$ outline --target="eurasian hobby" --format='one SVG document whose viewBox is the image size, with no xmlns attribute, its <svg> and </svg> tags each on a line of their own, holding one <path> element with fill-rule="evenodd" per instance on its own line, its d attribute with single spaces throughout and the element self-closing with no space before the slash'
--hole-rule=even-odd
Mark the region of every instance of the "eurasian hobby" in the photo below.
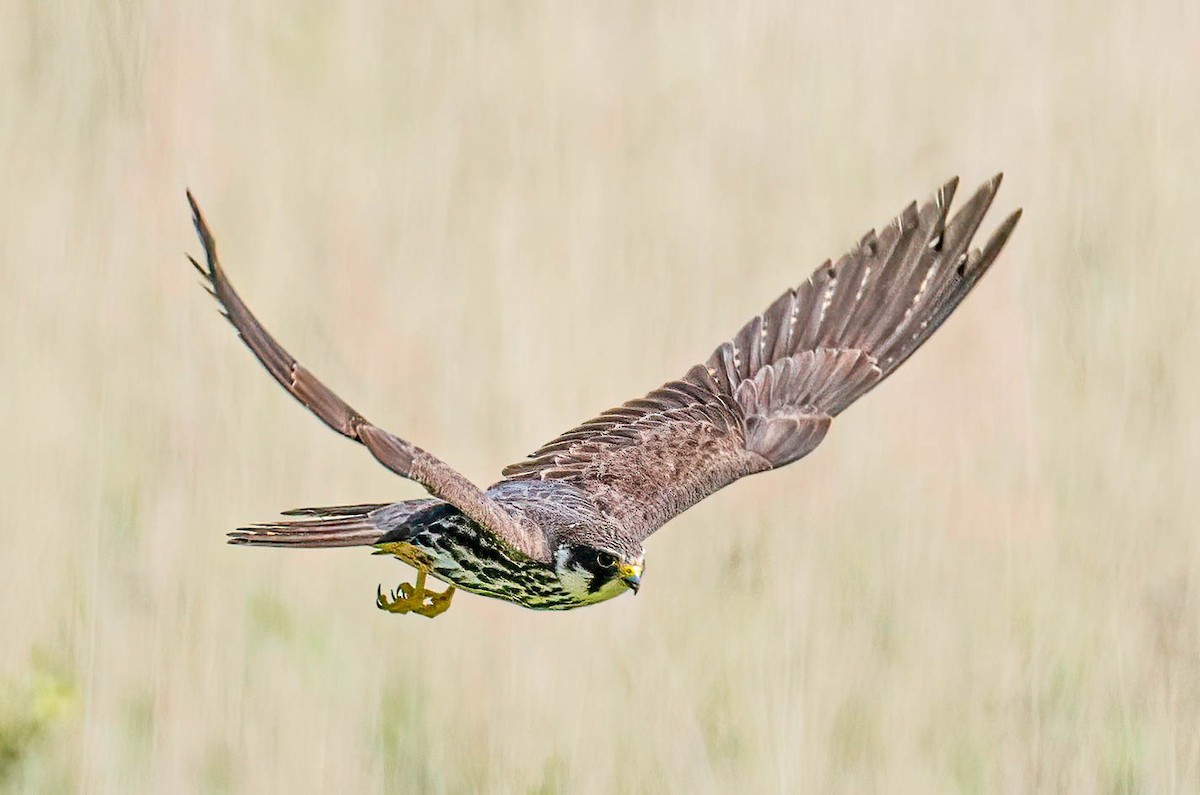
<svg viewBox="0 0 1200 795">
<path fill-rule="evenodd" d="M 789 289 L 701 363 L 655 390 L 569 430 L 502 472 L 504 478 L 484 491 L 435 456 L 367 421 L 286 352 L 250 312 L 222 271 L 212 235 L 190 193 L 194 223 L 206 254 L 205 266 L 189 256 L 238 334 L 270 374 L 294 397 L 334 430 L 360 443 L 386 468 L 425 487 L 431 497 L 393 503 L 298 509 L 284 513 L 295 519 L 254 525 L 230 533 L 229 543 L 281 547 L 370 546 L 414 566 L 418 576 L 387 596 L 377 590 L 377 606 L 385 611 L 434 617 L 449 607 L 455 588 L 537 609 L 566 610 L 603 601 L 639 587 L 644 565 L 643 541 L 659 527 L 697 502 L 743 476 L 784 466 L 810 453 L 823 439 L 833 418 L 891 374 L 934 333 L 988 270 L 1018 222 L 1020 209 L 1008 216 L 981 249 L 969 246 L 1001 182 L 997 174 L 946 220 L 958 180 L 951 180 L 922 205 L 912 203 L 880 233 L 872 231 L 835 263 L 826 262 L 795 289 Z M 442 594 L 426 590 L 427 575 L 450 585 Z"/>
</svg>

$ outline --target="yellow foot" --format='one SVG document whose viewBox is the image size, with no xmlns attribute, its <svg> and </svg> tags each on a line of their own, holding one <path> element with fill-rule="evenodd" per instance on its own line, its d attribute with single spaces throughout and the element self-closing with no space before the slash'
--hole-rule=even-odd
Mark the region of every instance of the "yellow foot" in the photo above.
<svg viewBox="0 0 1200 795">
<path fill-rule="evenodd" d="M 385 598 L 381 585 L 377 590 L 377 608 L 392 613 L 406 614 L 410 612 L 430 618 L 437 616 L 449 609 L 455 590 L 455 586 L 449 586 L 443 593 L 428 591 L 425 586 L 426 572 L 419 569 L 415 585 L 402 583 Z"/>
</svg>

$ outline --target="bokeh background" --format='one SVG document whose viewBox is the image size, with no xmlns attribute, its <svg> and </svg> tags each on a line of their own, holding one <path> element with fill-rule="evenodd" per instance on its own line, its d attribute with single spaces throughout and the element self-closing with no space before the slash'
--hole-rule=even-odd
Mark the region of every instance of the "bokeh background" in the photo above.
<svg viewBox="0 0 1200 795">
<path fill-rule="evenodd" d="M 1183 792 L 1200 790 L 1200 432 L 1196 424 L 1200 273 L 1193 233 L 1200 210 L 1200 5 L 1185 2 L 601 3 L 40 2 L 0 2 L 0 483 L 0 789 L 34 792 L 592 792 L 737 791 Z M 182 256 L 197 251 L 183 195 L 189 185 L 205 206 L 233 280 L 270 330 L 358 409 L 483 481 L 564 428 L 683 372 L 782 290 L 957 172 L 968 190 L 1001 168 L 1008 176 L 985 232 L 1016 205 L 1027 213 L 995 270 L 933 341 L 889 382 L 843 416 L 817 453 L 795 466 L 747 480 L 694 508 L 652 539 L 642 594 L 571 614 L 539 614 L 464 594 L 437 622 L 378 613 L 373 592 L 410 576 L 402 565 L 357 551 L 280 552 L 227 548 L 223 532 L 290 507 L 409 498 L 421 493 L 318 424 L 271 382 L 223 323 Z"/>
</svg>

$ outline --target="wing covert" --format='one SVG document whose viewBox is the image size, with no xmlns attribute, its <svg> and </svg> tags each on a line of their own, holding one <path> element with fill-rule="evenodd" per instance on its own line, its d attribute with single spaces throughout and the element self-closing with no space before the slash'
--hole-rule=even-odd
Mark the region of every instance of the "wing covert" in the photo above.
<svg viewBox="0 0 1200 795">
<path fill-rule="evenodd" d="M 981 250 L 967 250 L 1001 182 L 1000 174 L 984 185 L 947 221 L 958 179 L 950 180 L 923 205 L 911 204 L 880 233 L 872 231 L 836 263 L 826 262 L 796 288 L 785 292 L 685 376 L 567 431 L 503 472 L 506 479 L 563 479 L 586 490 L 600 509 L 642 539 L 677 514 L 740 477 L 791 463 L 812 451 L 823 439 L 833 418 L 890 374 L 929 338 L 990 267 L 1021 215 L 1019 210 L 1007 217 Z"/>
</svg>

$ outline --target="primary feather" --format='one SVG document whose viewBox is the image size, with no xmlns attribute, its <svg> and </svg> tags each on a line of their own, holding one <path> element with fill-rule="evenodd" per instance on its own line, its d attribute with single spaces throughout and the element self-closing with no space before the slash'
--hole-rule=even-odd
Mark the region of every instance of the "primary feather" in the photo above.
<svg viewBox="0 0 1200 795">
<path fill-rule="evenodd" d="M 826 262 L 798 287 L 787 291 L 684 377 L 564 433 L 503 472 L 508 479 L 552 479 L 570 482 L 592 494 L 601 510 L 642 539 L 681 511 L 742 476 L 792 463 L 813 450 L 823 439 L 834 417 L 889 375 L 933 333 L 989 268 L 1020 217 L 1019 209 L 1007 218 L 982 249 L 968 253 L 968 247 L 1002 180 L 999 174 L 979 188 L 958 213 L 946 221 L 958 180 L 950 180 L 923 205 L 910 204 L 880 235 L 872 231 L 835 263 Z"/>
<path fill-rule="evenodd" d="M 316 547 L 375 545 L 467 590 L 541 609 L 568 609 L 608 598 L 624 590 L 607 560 L 641 561 L 643 540 L 666 522 L 700 500 L 741 477 L 794 462 L 821 444 L 834 418 L 887 377 L 931 336 L 989 269 L 1020 217 L 1019 209 L 1007 217 L 980 250 L 969 246 L 1000 185 L 1000 175 L 982 185 L 955 215 L 947 216 L 958 182 L 952 179 L 922 205 L 911 204 L 880 233 L 871 232 L 837 262 L 826 262 L 796 288 L 788 290 L 680 378 L 570 429 L 503 471 L 504 479 L 483 491 L 438 458 L 367 421 L 285 351 L 246 308 L 220 267 L 213 238 L 190 194 L 194 221 L 206 253 L 205 266 L 192 260 L 241 338 L 279 384 L 334 430 L 362 444 L 387 468 L 424 486 L 433 498 L 403 502 L 302 509 L 288 512 L 295 519 L 252 525 L 230 534 L 231 543 L 265 546 Z"/>
</svg>

